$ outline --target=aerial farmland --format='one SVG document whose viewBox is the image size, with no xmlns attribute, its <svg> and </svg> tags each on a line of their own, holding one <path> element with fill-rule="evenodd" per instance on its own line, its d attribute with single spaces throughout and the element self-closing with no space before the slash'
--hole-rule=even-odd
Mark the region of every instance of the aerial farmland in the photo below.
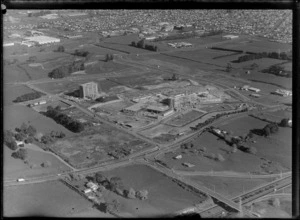
<svg viewBox="0 0 300 220">
<path fill-rule="evenodd" d="M 3 112 L 4 116 L 3 147 L 4 217 L 86 217 L 107 218 L 180 217 L 191 214 L 203 218 L 246 217 L 292 217 L 292 176 L 293 128 L 292 121 L 294 112 L 292 108 L 293 92 L 292 9 L 266 10 L 206 10 L 202 9 L 180 10 L 113 10 L 18 10 L 8 9 L 4 16 L 3 57 Z"/>
</svg>

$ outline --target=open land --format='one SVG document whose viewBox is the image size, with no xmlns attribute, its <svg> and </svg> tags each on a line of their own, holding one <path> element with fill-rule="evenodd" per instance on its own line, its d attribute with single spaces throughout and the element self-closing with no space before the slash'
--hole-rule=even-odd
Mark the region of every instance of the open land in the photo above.
<svg viewBox="0 0 300 220">
<path fill-rule="evenodd" d="M 24 148 L 28 150 L 28 158 L 26 159 L 28 162 L 26 165 L 23 160 L 11 158 L 11 155 L 13 151 L 9 149 L 5 146 L 3 150 L 4 154 L 4 173 L 5 179 L 29 178 L 38 177 L 46 175 L 53 175 L 57 173 L 65 172 L 70 171 L 70 168 L 49 152 L 44 152 L 36 146 L 32 147 L 28 147 L 27 144 Z M 52 164 L 48 167 L 42 167 L 41 164 L 48 161 Z"/>
<path fill-rule="evenodd" d="M 20 127 L 23 122 L 26 123 L 32 124 L 38 131 L 44 134 L 49 133 L 53 130 L 57 131 L 61 131 L 66 134 L 67 137 L 71 136 L 74 134 L 72 132 L 65 128 L 61 125 L 57 124 L 56 122 L 49 118 L 40 114 L 34 110 L 30 108 L 23 106 L 20 105 L 16 106 L 11 105 L 9 106 L 5 106 L 4 109 L 4 113 L 6 116 L 4 119 L 4 125 L 5 129 L 13 129 L 13 131 L 16 127 Z"/>
<path fill-rule="evenodd" d="M 151 211 L 155 211 L 155 213 L 162 214 L 169 214 L 192 205 L 201 201 L 201 198 L 192 193 L 185 190 L 181 188 L 169 178 L 149 167 L 145 165 L 131 165 L 123 168 L 118 168 L 104 173 L 104 175 L 110 177 L 117 176 L 121 178 L 125 186 L 133 188 L 137 190 L 146 189 L 149 193 L 148 199 L 144 201 L 136 203 L 132 206 L 128 205 L 125 205 L 126 211 L 131 213 L 137 216 L 147 216 L 151 215 Z M 147 205 L 147 207 L 142 208 L 141 213 L 140 212 L 140 206 L 142 206 Z M 127 203 L 126 200 L 122 201 Z M 147 209 L 149 209 L 148 214 Z M 168 198 L 167 200 L 164 198 Z"/>
<path fill-rule="evenodd" d="M 3 192 L 5 202 L 4 205 L 4 216 L 9 217 L 41 216 L 50 217 L 66 217 L 88 211 L 92 205 L 91 203 L 58 181 L 42 183 L 37 184 L 20 186 L 6 187 L 4 189 L 4 194 Z M 98 211 L 97 217 L 110 217 L 110 215 Z"/>
</svg>

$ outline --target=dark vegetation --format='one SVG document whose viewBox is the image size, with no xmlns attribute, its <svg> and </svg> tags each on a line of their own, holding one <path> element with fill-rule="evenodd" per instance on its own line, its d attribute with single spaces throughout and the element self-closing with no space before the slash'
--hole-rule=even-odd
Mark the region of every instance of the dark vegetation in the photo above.
<svg viewBox="0 0 300 220">
<path fill-rule="evenodd" d="M 264 73 L 267 73 L 272 74 L 278 76 L 280 76 L 290 78 L 292 77 L 292 72 L 290 71 L 286 71 L 283 66 L 277 65 L 273 65 L 268 68 L 261 71 Z"/>
<path fill-rule="evenodd" d="M 32 100 L 37 99 L 43 96 L 44 94 L 40 92 L 35 91 L 33 92 L 24 94 L 18 97 L 14 100 L 12 101 L 16 103 L 21 102 Z"/>
<path fill-rule="evenodd" d="M 53 51 L 56 52 L 65 52 L 65 50 L 64 46 L 60 45 L 61 46 L 57 46 L 59 47 L 55 50 Z"/>
<path fill-rule="evenodd" d="M 48 106 L 47 109 L 47 110 L 44 114 L 48 117 L 52 118 L 53 120 L 62 125 L 68 129 L 73 132 L 78 133 L 84 130 L 84 125 L 80 122 L 76 120 L 61 112 L 59 107 L 53 108 L 52 106 Z"/>
<path fill-rule="evenodd" d="M 292 57 L 290 57 L 284 52 L 279 53 L 277 52 L 268 52 L 270 53 L 264 52 L 260 52 L 262 53 L 258 53 L 248 54 L 240 57 L 236 60 L 231 62 L 235 63 L 239 63 L 244 62 L 251 60 L 254 60 L 264 58 L 270 58 L 283 60 L 287 60 L 291 61 L 292 59 Z"/>
<path fill-rule="evenodd" d="M 27 150 L 25 149 L 20 149 L 17 151 L 13 152 L 11 156 L 16 159 L 26 160 L 25 159 L 27 158 L 28 154 Z"/>
<path fill-rule="evenodd" d="M 105 61 L 106 62 L 112 61 L 114 58 L 112 54 L 106 54 Z"/>
<path fill-rule="evenodd" d="M 147 44 L 145 44 L 145 39 L 141 39 L 141 40 L 137 42 L 133 41 L 132 41 L 130 45 L 134 47 L 135 47 L 148 50 L 153 51 L 158 51 L 158 47 L 153 45 Z"/>
<path fill-rule="evenodd" d="M 87 51 L 78 50 L 76 49 L 73 54 L 73 55 L 83 57 L 87 57 L 90 53 Z"/>
<path fill-rule="evenodd" d="M 63 78 L 70 75 L 71 73 L 79 71 L 85 70 L 84 61 L 82 60 L 78 60 L 80 61 L 75 61 L 68 65 L 64 65 L 57 68 L 48 73 L 48 77 L 53 78 Z"/>
</svg>

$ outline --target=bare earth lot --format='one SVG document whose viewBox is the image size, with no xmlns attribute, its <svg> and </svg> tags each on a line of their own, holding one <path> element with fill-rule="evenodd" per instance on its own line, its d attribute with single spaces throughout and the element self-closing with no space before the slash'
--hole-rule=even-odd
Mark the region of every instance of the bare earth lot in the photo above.
<svg viewBox="0 0 300 220">
<path fill-rule="evenodd" d="M 57 181 L 53 181 L 51 182 L 20 186 L 6 187 L 5 186 L 3 195 L 4 197 L 4 216 L 7 217 L 35 216 L 56 217 L 66 217 L 78 214 L 89 211 L 92 204 L 84 198 L 78 194 L 73 191 L 63 184 Z M 108 217 L 110 216 L 97 210 L 98 214 L 97 217 Z"/>
</svg>

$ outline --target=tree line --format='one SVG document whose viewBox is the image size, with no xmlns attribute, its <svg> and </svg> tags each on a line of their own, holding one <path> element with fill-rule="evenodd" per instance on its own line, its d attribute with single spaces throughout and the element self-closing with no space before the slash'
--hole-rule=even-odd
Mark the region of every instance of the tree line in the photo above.
<svg viewBox="0 0 300 220">
<path fill-rule="evenodd" d="M 74 61 L 70 64 L 68 65 L 64 65 L 57 68 L 48 73 L 48 77 L 53 78 L 63 78 L 70 75 L 70 74 L 74 72 L 79 71 L 85 70 L 84 61 L 82 60 L 78 60 L 80 61 Z"/>
<path fill-rule="evenodd" d="M 59 124 L 63 125 L 65 127 L 71 131 L 77 133 L 78 133 L 84 130 L 84 124 L 76 120 L 61 112 L 59 108 L 53 108 L 52 106 L 48 106 L 45 114 L 46 116 L 51 118 Z"/>
<path fill-rule="evenodd" d="M 36 91 L 28 93 L 22 95 L 18 97 L 14 100 L 12 101 L 16 103 L 32 100 L 37 99 L 43 96 L 44 94 L 40 92 Z"/>
<path fill-rule="evenodd" d="M 292 58 L 288 56 L 286 52 L 280 52 L 282 53 L 274 52 L 263 52 L 259 53 L 256 53 L 244 55 L 239 57 L 237 60 L 231 62 L 238 63 L 245 62 L 251 60 L 259 59 L 264 58 L 270 58 L 284 60 L 292 60 Z"/>
<path fill-rule="evenodd" d="M 145 39 L 141 39 L 141 40 L 137 42 L 133 41 L 131 42 L 131 46 L 144 49 L 152 51 L 158 51 L 158 47 L 150 44 L 145 44 Z"/>
</svg>

